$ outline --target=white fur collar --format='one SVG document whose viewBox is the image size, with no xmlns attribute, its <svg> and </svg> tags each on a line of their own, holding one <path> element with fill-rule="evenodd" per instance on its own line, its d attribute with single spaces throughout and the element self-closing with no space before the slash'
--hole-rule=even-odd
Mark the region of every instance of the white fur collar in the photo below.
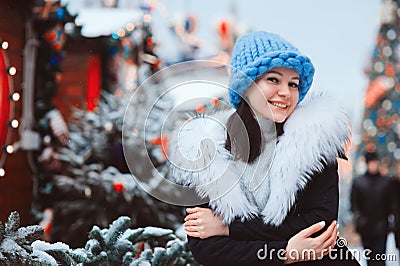
<svg viewBox="0 0 400 266">
<path fill-rule="evenodd" d="M 295 202 L 298 191 L 304 188 L 314 173 L 322 171 L 323 167 L 322 161 L 334 162 L 350 139 L 351 130 L 349 118 L 340 108 L 333 98 L 322 94 L 308 94 L 284 124 L 284 134 L 280 136 L 276 145 L 274 154 L 263 152 L 255 162 L 261 162 L 255 173 L 264 173 L 256 179 L 261 182 L 255 189 L 251 186 L 256 163 L 249 165 L 233 159 L 231 155 L 224 147 L 226 136 L 225 124 L 232 111 L 222 111 L 215 114 L 211 117 L 195 117 L 187 122 L 171 134 L 169 144 L 170 173 L 177 183 L 193 187 L 200 197 L 209 197 L 210 205 L 215 212 L 223 217 L 225 223 L 229 223 L 236 217 L 246 219 L 256 215 L 262 216 L 265 224 L 280 225 L 287 215 Z M 264 162 L 272 160 L 271 165 Z"/>
</svg>

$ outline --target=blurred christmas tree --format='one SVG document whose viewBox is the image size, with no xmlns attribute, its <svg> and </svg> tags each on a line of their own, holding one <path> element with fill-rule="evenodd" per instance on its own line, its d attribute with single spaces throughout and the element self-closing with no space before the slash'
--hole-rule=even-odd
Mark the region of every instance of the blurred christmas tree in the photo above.
<svg viewBox="0 0 400 266">
<path fill-rule="evenodd" d="M 119 98 L 111 94 L 104 92 L 96 110 L 88 112 L 74 108 L 73 116 L 74 120 L 69 124 L 69 141 L 67 146 L 48 145 L 37 159 L 41 164 L 41 171 L 37 174 L 38 186 L 38 191 L 34 201 L 34 207 L 33 214 L 36 221 L 45 228 L 44 239 L 48 241 L 61 241 L 67 243 L 71 246 L 81 246 L 85 240 L 85 235 L 90 229 L 93 224 L 105 226 L 119 216 L 124 215 L 131 217 L 133 226 L 160 226 L 176 229 L 180 226 L 184 216 L 183 208 L 164 203 L 150 196 L 137 184 L 125 165 L 122 151 L 121 136 L 124 108 L 129 98 Z M 148 132 L 153 132 L 152 127 L 158 127 L 161 123 L 153 123 Z M 65 231 L 76 232 L 73 234 L 65 234 Z"/>
<path fill-rule="evenodd" d="M 365 99 L 365 109 L 362 124 L 362 138 L 358 149 L 357 158 L 366 151 L 370 152 L 375 150 L 379 155 L 382 162 L 382 172 L 389 175 L 394 174 L 394 166 L 400 159 L 400 144 L 399 140 L 400 134 L 400 82 L 399 84 L 400 71 L 400 0 L 384 0 L 383 3 L 380 16 L 380 27 L 373 52 L 370 65 L 366 71 L 369 76 L 369 85 L 366 92 Z M 359 168 L 359 172 L 363 171 Z"/>
</svg>

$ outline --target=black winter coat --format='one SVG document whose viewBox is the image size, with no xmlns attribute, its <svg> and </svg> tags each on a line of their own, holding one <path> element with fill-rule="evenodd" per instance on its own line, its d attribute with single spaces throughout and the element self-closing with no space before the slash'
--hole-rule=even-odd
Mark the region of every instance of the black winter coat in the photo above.
<svg viewBox="0 0 400 266">
<path fill-rule="evenodd" d="M 277 142 L 270 121 L 261 119 L 258 121 L 266 144 L 258 159 L 261 164 L 252 163 L 249 168 L 257 172 L 245 171 L 242 178 L 237 170 L 244 166 L 239 162 L 232 162 L 225 147 L 226 129 L 220 125 L 225 124 L 230 114 L 218 112 L 213 115 L 214 119 L 195 118 L 170 135 L 169 148 L 169 157 L 175 164 L 171 164 L 170 173 L 177 183 L 193 187 L 200 196 L 210 198 L 209 206 L 230 225 L 230 237 L 219 236 L 202 239 L 189 237 L 189 245 L 196 260 L 205 265 L 266 265 L 283 264 L 282 257 L 288 240 L 300 231 L 320 221 L 325 221 L 327 226 L 338 217 L 338 190 L 337 157 L 341 156 L 345 144 L 350 138 L 350 121 L 330 97 L 322 94 L 315 94 L 307 97 L 295 110 L 280 128 L 276 128 L 279 136 Z M 305 264 L 358 265 L 351 255 L 346 253 L 346 248 L 338 247 L 346 260 L 342 258 L 330 259 L 326 257 L 319 261 L 305 262 Z M 259 178 L 265 172 L 265 177 L 255 191 L 250 190 L 254 172 Z M 205 139 L 215 140 L 215 150 L 203 144 L 200 153 L 198 144 Z M 258 259 L 257 254 L 262 255 L 266 245 L 269 252 L 264 260 Z M 239 180 L 237 184 L 227 189 L 233 180 Z M 240 222 L 234 218 L 246 218 L 251 220 Z M 272 147 L 274 151 L 273 157 L 269 156 Z M 249 219 L 254 215 L 260 215 L 259 218 Z M 255 164 L 261 167 L 256 169 L 252 168 Z M 202 154 L 201 160 L 197 159 L 199 154 Z M 221 123 L 210 123 L 215 120 Z M 269 144 L 277 144 L 270 148 Z"/>
<path fill-rule="evenodd" d="M 316 173 L 303 191 L 299 193 L 296 203 L 291 212 L 280 226 L 276 227 L 265 225 L 261 218 L 256 218 L 243 222 L 236 220 L 229 226 L 230 236 L 226 237 L 219 236 L 206 239 L 202 239 L 189 237 L 189 245 L 196 260 L 204 265 L 280 265 L 284 262 L 278 257 L 283 255 L 274 252 L 264 260 L 257 259 L 257 253 L 260 249 L 264 250 L 266 245 L 270 251 L 274 250 L 285 249 L 288 240 L 300 231 L 319 221 L 326 221 L 326 228 L 333 220 L 337 220 L 338 214 L 338 184 L 337 163 L 325 167 L 321 173 Z M 350 251 L 338 241 L 334 249 L 330 255 L 325 256 L 322 260 L 312 261 L 308 261 L 295 264 L 310 265 L 359 265 L 352 255 Z"/>
<path fill-rule="evenodd" d="M 388 233 L 388 218 L 391 213 L 393 213 L 393 205 L 395 201 L 392 188 L 393 182 L 388 177 L 384 177 L 379 174 L 373 175 L 367 173 L 365 175 L 357 177 L 353 182 L 351 196 L 352 210 L 355 214 L 356 218 L 356 228 L 357 232 L 365 237 L 372 238 L 384 236 Z"/>
</svg>

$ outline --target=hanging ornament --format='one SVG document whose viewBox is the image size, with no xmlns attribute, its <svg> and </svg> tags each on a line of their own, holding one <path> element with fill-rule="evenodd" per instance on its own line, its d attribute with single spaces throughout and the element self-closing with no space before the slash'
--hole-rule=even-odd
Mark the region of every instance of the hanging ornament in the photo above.
<svg viewBox="0 0 400 266">
<path fill-rule="evenodd" d="M 160 137 L 150 140 L 150 143 L 153 145 L 161 145 L 161 147 L 164 160 L 165 159 L 167 158 L 168 150 L 167 152 L 168 142 L 168 136 L 164 136 Z"/>
<path fill-rule="evenodd" d="M 56 12 L 56 17 L 57 21 L 63 21 L 65 17 L 65 12 L 64 8 L 61 8 L 61 7 L 57 9 Z"/>
<path fill-rule="evenodd" d="M 49 42 L 54 51 L 60 51 L 63 47 L 65 43 L 66 39 L 66 35 L 65 34 L 63 25 L 60 23 L 59 22 L 56 26 L 49 30 L 44 33 L 44 39 Z"/>
<path fill-rule="evenodd" d="M 366 107 L 372 107 L 382 95 L 384 95 L 387 91 L 385 84 L 385 78 L 384 76 L 380 76 L 376 78 L 376 79 L 372 81 L 367 89 L 367 91 L 365 97 L 364 103 Z"/>
<path fill-rule="evenodd" d="M 49 64 L 52 66 L 56 66 L 59 62 L 59 58 L 56 56 L 51 56 L 49 59 Z"/>
<path fill-rule="evenodd" d="M 192 15 L 188 15 L 186 18 L 184 23 L 186 24 L 184 26 L 185 32 L 190 34 L 194 32 L 196 28 L 196 20 L 194 16 Z"/>
<path fill-rule="evenodd" d="M 397 35 L 395 30 L 393 29 L 389 29 L 386 34 L 388 39 L 393 41 L 394 40 L 396 39 Z"/>
<path fill-rule="evenodd" d="M 54 217 L 54 213 L 53 209 L 49 208 L 46 208 L 43 212 L 43 217 L 42 219 L 39 223 L 40 226 L 44 228 L 44 232 L 42 236 L 42 240 L 49 241 L 51 241 L 51 232 L 52 224 Z"/>
<path fill-rule="evenodd" d="M 381 25 L 390 24 L 394 24 L 396 20 L 396 16 L 397 4 L 391 0 L 384 0 L 384 2 L 381 9 L 380 16 L 380 23 Z"/>
<path fill-rule="evenodd" d="M 227 19 L 222 19 L 224 20 L 219 21 L 217 25 L 217 31 L 219 36 L 220 44 L 223 50 L 227 52 L 230 52 L 233 46 L 233 26 L 231 22 Z"/>
<path fill-rule="evenodd" d="M 55 137 L 59 140 L 61 144 L 65 145 L 68 143 L 69 135 L 68 128 L 64 119 L 59 110 L 55 109 L 53 109 L 46 114 L 46 116 L 49 120 L 50 127 Z"/>
<path fill-rule="evenodd" d="M 392 141 L 388 143 L 387 146 L 387 150 L 390 152 L 394 152 L 396 150 L 397 146 L 395 142 Z"/>
<path fill-rule="evenodd" d="M 394 67 L 392 63 L 388 62 L 386 65 L 386 70 L 385 68 L 386 76 L 389 77 L 393 77 L 395 76 L 395 72 Z M 389 48 L 390 50 L 390 47 Z"/>
<path fill-rule="evenodd" d="M 122 193 L 124 191 L 124 187 L 122 183 L 118 181 L 115 181 L 113 184 L 114 191 L 118 193 Z"/>
<path fill-rule="evenodd" d="M 392 102 L 388 99 L 387 99 L 383 101 L 382 104 L 382 108 L 387 111 L 389 111 L 392 107 Z"/>
<path fill-rule="evenodd" d="M 210 102 L 210 104 L 214 107 L 218 106 L 219 102 L 220 99 L 218 98 L 214 98 L 216 99 L 212 99 Z"/>
<path fill-rule="evenodd" d="M 196 111 L 197 113 L 201 113 L 204 112 L 205 108 L 205 105 L 200 105 L 196 107 Z"/>
</svg>

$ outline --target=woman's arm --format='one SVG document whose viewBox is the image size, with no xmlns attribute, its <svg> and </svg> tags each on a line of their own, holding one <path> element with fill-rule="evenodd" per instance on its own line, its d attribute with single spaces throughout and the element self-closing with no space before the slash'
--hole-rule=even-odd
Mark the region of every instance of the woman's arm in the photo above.
<svg viewBox="0 0 400 266">
<path fill-rule="evenodd" d="M 229 235 L 232 239 L 243 240 L 266 240 L 273 241 L 286 240 L 308 226 L 322 220 L 329 223 L 333 220 L 337 220 L 338 204 L 338 184 L 337 163 L 326 167 L 322 173 L 315 175 L 308 185 L 302 199 L 307 202 L 307 210 L 303 210 L 296 215 L 289 215 L 280 226 L 276 227 L 264 224 L 261 218 L 258 217 L 247 221 L 242 222 L 238 219 L 228 226 L 222 226 L 221 219 L 213 216 L 209 210 L 197 208 L 189 210 L 189 214 L 186 218 L 185 228 L 188 232 L 198 237 L 207 237 L 217 235 Z"/>
<path fill-rule="evenodd" d="M 283 264 L 283 259 L 285 255 L 285 250 L 287 245 L 287 241 L 276 241 L 272 242 L 258 241 L 248 241 L 234 240 L 228 237 L 222 236 L 215 236 L 204 239 L 193 237 L 188 237 L 188 242 L 192 253 L 196 261 L 206 266 L 215 265 L 260 265 L 268 263 Z M 277 251 L 269 254 L 272 256 L 268 256 L 268 251 L 273 249 Z M 259 255 L 260 259 L 256 256 Z"/>
<path fill-rule="evenodd" d="M 315 238 L 310 237 L 323 228 L 325 224 L 317 223 L 299 232 L 288 241 L 248 241 L 234 240 L 228 237 L 222 236 L 215 236 L 204 239 L 193 237 L 188 237 L 189 245 L 195 259 L 200 263 L 206 265 L 252 265 L 289 264 L 296 261 L 313 260 L 320 258 L 328 253 L 333 246 L 337 235 L 337 227 L 333 222 L 324 233 Z M 305 250 L 311 250 L 315 250 L 315 253 L 303 252 Z M 297 254 L 304 254 L 305 257 L 295 256 Z M 306 257 L 313 254 L 317 257 Z"/>
</svg>

